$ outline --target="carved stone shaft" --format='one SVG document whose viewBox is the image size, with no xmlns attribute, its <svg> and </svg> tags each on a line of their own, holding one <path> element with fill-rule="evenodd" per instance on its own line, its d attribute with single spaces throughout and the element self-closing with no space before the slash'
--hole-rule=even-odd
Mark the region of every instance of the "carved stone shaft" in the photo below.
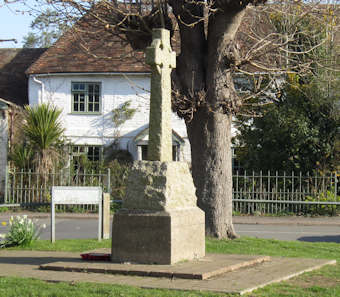
<svg viewBox="0 0 340 297">
<path fill-rule="evenodd" d="M 171 117 L 171 70 L 176 67 L 176 56 L 175 52 L 172 52 L 170 44 L 170 34 L 168 30 L 164 29 L 155 29 L 153 32 L 153 41 L 150 47 L 146 48 L 146 63 L 150 65 L 152 70 L 151 81 L 150 115 L 149 122 L 149 135 L 148 156 L 148 160 L 155 161 L 172 161 L 172 140 Z"/>
</svg>

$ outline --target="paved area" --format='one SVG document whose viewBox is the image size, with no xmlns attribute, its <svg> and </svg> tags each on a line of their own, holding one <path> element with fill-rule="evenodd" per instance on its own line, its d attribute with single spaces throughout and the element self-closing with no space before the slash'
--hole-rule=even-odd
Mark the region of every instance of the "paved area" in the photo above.
<svg viewBox="0 0 340 297">
<path fill-rule="evenodd" d="M 48 281 L 85 282 L 107 283 L 125 285 L 130 285 L 145 288 L 159 288 L 183 290 L 196 290 L 243 294 L 271 283 L 288 279 L 304 272 L 313 270 L 329 264 L 335 264 L 335 261 L 320 259 L 303 259 L 291 258 L 271 257 L 270 260 L 244 268 L 241 268 L 228 272 L 204 280 L 157 277 L 147 277 L 123 275 L 114 275 L 106 273 L 94 273 L 42 270 L 38 267 L 47 263 L 60 262 L 67 263 L 70 267 L 80 262 L 79 257 L 79 253 L 61 252 L 14 251 L 2 250 L 0 253 L 0 276 L 8 276 L 31 277 Z M 92 265 L 98 265 L 98 263 L 93 262 Z M 89 268 L 91 263 L 87 263 Z"/>
<path fill-rule="evenodd" d="M 186 261 L 178 263 L 174 265 L 161 265 L 133 264 L 127 263 L 123 264 L 119 263 L 113 263 L 105 261 L 96 263 L 92 261 L 66 262 L 60 261 L 41 265 L 39 269 L 59 271 L 67 271 L 104 273 L 130 275 L 174 278 L 187 279 L 194 279 L 205 280 L 235 270 L 248 267 L 268 261 L 270 261 L 270 257 L 266 256 L 240 255 L 212 254 L 208 254 L 204 258 L 191 261 Z M 94 252 L 91 254 L 97 254 L 110 253 L 110 249 L 102 249 Z"/>
</svg>

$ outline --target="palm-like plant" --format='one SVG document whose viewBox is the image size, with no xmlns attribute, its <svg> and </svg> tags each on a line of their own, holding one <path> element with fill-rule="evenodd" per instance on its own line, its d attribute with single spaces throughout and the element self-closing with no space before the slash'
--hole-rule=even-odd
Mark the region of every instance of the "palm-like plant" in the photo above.
<svg viewBox="0 0 340 297">
<path fill-rule="evenodd" d="M 33 155 L 33 153 L 32 149 L 28 146 L 26 144 L 22 143 L 23 144 L 18 144 L 14 146 L 14 147 L 9 154 L 9 159 L 12 161 L 16 168 L 26 170 L 30 168 L 31 168 L 31 163 Z"/>
<path fill-rule="evenodd" d="M 53 164 L 61 159 L 60 149 L 63 143 L 63 136 L 64 130 L 59 120 L 59 117 L 62 111 L 49 104 L 42 104 L 34 107 L 25 106 L 25 119 L 23 129 L 24 134 L 29 144 L 34 151 L 34 161 L 36 164 L 38 171 L 44 174 L 48 173 L 53 166 Z"/>
</svg>

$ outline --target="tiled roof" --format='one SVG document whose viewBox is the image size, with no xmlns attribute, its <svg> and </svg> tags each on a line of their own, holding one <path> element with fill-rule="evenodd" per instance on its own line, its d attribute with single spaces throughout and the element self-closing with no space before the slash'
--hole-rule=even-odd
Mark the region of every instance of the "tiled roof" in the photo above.
<svg viewBox="0 0 340 297">
<path fill-rule="evenodd" d="M 46 49 L 0 49 L 0 98 L 5 99 L 5 100 L 16 104 L 22 106 L 25 104 L 28 104 L 28 83 L 25 71 L 30 67 L 32 63 L 37 60 Z"/>
<path fill-rule="evenodd" d="M 110 13 L 115 13 L 108 8 L 99 6 L 96 9 L 96 17 L 89 13 L 84 16 L 51 47 L 25 72 L 29 74 L 62 73 L 95 73 L 122 72 L 137 73 L 150 72 L 149 66 L 145 64 L 144 52 L 133 50 L 126 39 L 125 35 L 121 35 L 114 33 L 105 27 L 103 23 L 98 21 L 97 17 L 105 19 L 110 17 Z M 173 42 L 173 48 L 179 51 L 178 43 Z"/>
<path fill-rule="evenodd" d="M 104 29 L 104 26 L 98 24 L 94 26 L 92 21 L 90 26 L 87 21 L 82 23 L 82 19 L 78 24 L 68 31 L 33 64 L 25 73 L 29 74 L 62 73 L 87 73 L 110 72 L 149 72 L 149 68 L 144 63 L 144 52 L 133 51 L 124 38 L 118 35 L 114 35 L 110 32 Z"/>
</svg>

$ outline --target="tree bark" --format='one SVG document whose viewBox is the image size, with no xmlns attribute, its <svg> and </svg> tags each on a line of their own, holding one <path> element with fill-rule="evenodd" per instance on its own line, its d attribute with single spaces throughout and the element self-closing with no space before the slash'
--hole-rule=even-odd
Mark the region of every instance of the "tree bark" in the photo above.
<svg viewBox="0 0 340 297">
<path fill-rule="evenodd" d="M 204 28 L 204 22 L 197 22 L 197 16 L 203 17 L 203 10 L 198 8 L 191 2 L 185 2 L 173 0 L 171 4 L 179 26 L 181 39 L 181 53 L 177 59 L 177 67 L 173 75 L 173 81 L 176 89 L 194 104 L 194 109 L 192 118 L 186 120 L 188 136 L 191 145 L 192 167 L 192 173 L 198 199 L 198 206 L 205 211 L 206 221 L 206 231 L 207 235 L 219 238 L 233 238 L 237 237 L 232 224 L 232 169 L 231 136 L 232 113 L 239 104 L 231 75 L 231 68 L 236 60 L 234 39 L 244 14 L 244 8 L 232 2 L 221 3 L 226 6 L 216 12 L 209 17 L 207 37 Z M 205 98 L 196 98 L 205 94 Z M 190 27 L 185 24 L 196 24 Z"/>
<path fill-rule="evenodd" d="M 196 188 L 196 193 L 198 197 L 198 206 L 205 211 L 206 223 L 206 235 L 220 238 L 235 238 L 236 236 L 232 222 L 232 182 L 231 149 L 230 145 L 231 141 L 231 116 L 220 113 L 216 113 L 212 112 L 205 107 L 196 112 L 194 118 L 187 125 L 188 134 L 191 145 L 192 161 L 192 172 L 193 178 Z"/>
<path fill-rule="evenodd" d="M 233 238 L 237 237 L 232 224 L 232 169 L 231 136 L 232 112 L 240 105 L 231 74 L 231 68 L 236 59 L 234 39 L 244 14 L 244 9 L 231 9 L 226 12 L 219 12 L 210 17 L 209 21 L 207 47 L 207 62 L 205 71 L 206 99 L 205 105 L 201 107 L 196 111 L 192 120 L 187 123 L 188 136 L 191 144 L 192 162 L 192 172 L 198 198 L 198 206 L 206 212 L 206 234 L 219 238 Z"/>
</svg>

